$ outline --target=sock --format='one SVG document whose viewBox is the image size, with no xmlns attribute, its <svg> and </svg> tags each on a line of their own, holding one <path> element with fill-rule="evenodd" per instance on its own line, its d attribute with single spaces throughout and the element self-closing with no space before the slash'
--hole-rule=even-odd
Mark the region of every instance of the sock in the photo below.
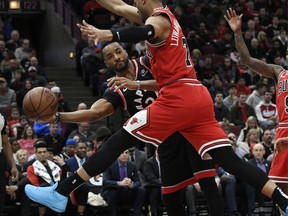
<svg viewBox="0 0 288 216">
<path fill-rule="evenodd" d="M 77 173 L 72 174 L 72 175 L 61 182 L 60 181 L 58 188 L 57 186 L 56 191 L 64 196 L 68 197 L 70 193 L 85 182 Z"/>
<path fill-rule="evenodd" d="M 284 194 L 284 192 L 278 187 L 277 186 L 273 192 L 272 196 L 272 200 L 279 206 L 281 210 L 285 212 L 286 207 L 287 209 L 288 200 L 288 196 Z"/>
</svg>

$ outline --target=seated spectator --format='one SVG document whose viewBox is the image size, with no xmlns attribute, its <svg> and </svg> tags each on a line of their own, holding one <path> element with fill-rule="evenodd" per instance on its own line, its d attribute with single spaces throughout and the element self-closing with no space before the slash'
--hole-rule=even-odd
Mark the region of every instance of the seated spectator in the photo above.
<svg viewBox="0 0 288 216">
<path fill-rule="evenodd" d="M 18 69 L 15 72 L 15 79 L 9 84 L 9 88 L 10 88 L 15 91 L 16 95 L 16 100 L 20 91 L 24 86 L 24 74 L 22 70 Z M 18 104 L 17 104 L 18 106 L 20 105 Z"/>
<path fill-rule="evenodd" d="M 21 88 L 19 92 L 17 96 L 16 94 L 17 105 L 20 107 L 22 107 L 23 100 L 27 92 L 33 88 L 31 80 L 26 79 L 24 82 L 24 85 L 22 89 Z"/>
<path fill-rule="evenodd" d="M 22 137 L 19 141 L 19 146 L 20 144 L 21 149 L 26 149 L 28 152 L 28 157 L 32 155 L 33 155 L 34 151 L 34 144 L 37 142 L 38 138 L 36 136 L 35 132 L 32 127 L 33 126 L 27 125 L 26 125 L 23 132 Z"/>
<path fill-rule="evenodd" d="M 75 150 L 74 150 L 75 148 L 76 140 L 71 138 L 72 139 L 68 139 L 67 138 L 65 147 L 63 147 L 63 150 L 61 154 L 60 153 L 60 157 L 64 160 L 68 159 L 74 156 Z"/>
<path fill-rule="evenodd" d="M 256 129 L 252 128 L 252 130 L 251 128 L 247 134 L 246 138 L 244 142 L 239 141 L 239 143 L 237 140 L 237 146 L 238 146 L 246 152 L 246 156 L 245 157 L 249 159 L 252 157 L 251 152 L 251 151 L 253 147 L 256 143 L 259 143 L 259 131 Z"/>
<path fill-rule="evenodd" d="M 237 140 L 237 142 L 241 142 L 245 141 L 248 133 L 250 129 L 254 128 L 255 129 L 259 132 L 259 136 L 261 139 L 263 132 L 262 127 L 261 129 L 258 125 L 257 119 L 253 116 L 249 116 L 245 123 L 245 127 L 242 129 L 241 130 Z"/>
<path fill-rule="evenodd" d="M 223 104 L 228 107 L 229 110 L 231 110 L 231 107 L 237 103 L 238 99 L 237 95 L 236 92 L 237 94 L 236 84 L 232 83 L 230 85 L 229 83 L 228 90 L 228 96 L 226 96 L 223 100 Z"/>
<path fill-rule="evenodd" d="M 6 79 L 4 77 L 0 77 L 0 107 L 4 107 L 17 106 L 16 98 L 16 94 L 15 91 L 9 88 Z"/>
<path fill-rule="evenodd" d="M 51 88 L 51 91 L 55 94 L 58 101 L 58 112 L 71 112 L 71 109 L 67 101 L 64 99 L 60 89 L 60 87 L 56 86 Z"/>
<path fill-rule="evenodd" d="M 240 92 L 238 101 L 235 105 L 231 107 L 231 117 L 230 122 L 235 124 L 235 125 L 240 127 L 242 128 L 244 127 L 248 117 L 250 116 L 254 116 L 256 119 L 256 116 L 254 108 L 247 104 L 246 105 L 247 96 L 244 92 Z"/>
<path fill-rule="evenodd" d="M 253 215 L 253 212 L 255 208 L 255 201 L 259 202 L 258 203 L 259 209 L 259 214 L 260 216 L 264 216 L 265 215 L 264 210 L 264 201 L 269 199 L 266 196 L 262 195 L 260 191 L 255 191 L 255 189 L 249 185 L 247 184 L 246 183 L 247 191 L 248 211 L 248 215 Z M 269 172 L 271 167 L 271 163 L 272 162 L 268 161 L 264 158 L 265 152 L 264 146 L 260 143 L 254 145 L 252 149 L 252 153 L 254 158 L 250 159 L 248 162 L 255 166 L 256 166 L 268 175 Z"/>
<path fill-rule="evenodd" d="M 14 29 L 13 31 L 12 29 L 11 35 L 11 39 L 7 41 L 6 46 L 6 47 L 14 52 L 17 49 L 15 48 L 21 47 L 22 41 L 21 37 L 20 39 L 20 34 L 18 30 Z"/>
<path fill-rule="evenodd" d="M 36 56 L 32 56 L 30 59 L 30 66 L 34 66 L 37 70 L 37 74 L 41 76 L 43 76 L 47 81 L 47 75 L 45 70 L 38 62 L 38 60 Z"/>
<path fill-rule="evenodd" d="M 20 147 L 19 143 L 17 139 L 12 137 L 12 138 L 9 139 L 9 141 L 11 145 L 11 149 L 13 154 L 13 158 L 15 162 L 15 164 L 18 164 L 18 162 L 17 158 L 16 153 L 20 148 Z"/>
<path fill-rule="evenodd" d="M 4 76 L 3 74 L 5 74 L 10 68 L 10 60 L 15 59 L 15 55 L 14 55 L 13 51 L 6 49 L 5 50 L 3 53 L 3 58 L 0 64 L 0 69 L 2 76 L 9 80 L 9 77 Z"/>
<path fill-rule="evenodd" d="M 15 155 L 16 155 L 17 164 L 19 169 L 21 173 L 24 173 L 24 165 L 27 161 L 28 163 L 28 151 L 25 149 L 18 149 Z"/>
<path fill-rule="evenodd" d="M 213 99 L 216 95 L 214 94 L 217 92 L 221 92 L 224 98 L 225 97 L 228 95 L 227 89 L 223 86 L 222 81 L 217 77 L 219 76 L 215 76 L 212 80 L 212 85 L 209 89 L 209 92 L 211 95 Z"/>
<path fill-rule="evenodd" d="M 42 142 L 38 142 L 35 146 L 35 150 L 36 158 L 37 158 L 33 164 L 28 167 L 27 172 L 27 177 L 31 184 L 35 186 L 39 186 L 43 187 L 48 186 L 52 184 L 54 184 L 58 181 L 61 181 L 61 178 L 63 178 L 62 171 L 60 167 L 52 161 L 48 160 L 47 157 L 47 148 L 46 144 Z M 39 206 L 39 214 L 40 216 L 44 216 L 46 213 L 46 207 L 42 206 Z"/>
<path fill-rule="evenodd" d="M 72 137 L 77 136 L 81 139 L 80 140 L 87 143 L 88 142 L 92 143 L 93 136 L 96 135 L 91 131 L 90 130 L 90 123 L 86 122 L 82 122 L 78 124 L 78 129 L 71 132 L 68 138 L 74 138 Z"/>
<path fill-rule="evenodd" d="M 21 115 L 19 118 L 19 123 L 18 123 L 15 125 L 14 126 L 12 130 L 14 131 L 12 132 L 14 136 L 17 140 L 21 139 L 25 126 L 28 124 L 28 119 L 25 115 Z"/>
<path fill-rule="evenodd" d="M 263 101 L 263 97 L 264 93 L 266 90 L 267 89 L 265 84 L 261 83 L 257 83 L 256 86 L 255 90 L 248 96 L 246 103 L 251 106 L 255 109 L 256 106 L 262 101 Z"/>
<path fill-rule="evenodd" d="M 278 121 L 278 115 L 276 105 L 271 102 L 272 96 L 272 92 L 269 91 L 269 90 L 264 93 L 264 101 L 261 101 L 255 108 L 256 115 L 261 127 L 265 130 L 267 128 L 274 127 L 277 125 Z"/>
<path fill-rule="evenodd" d="M 50 127 L 49 129 L 50 124 L 48 123 L 40 123 L 35 121 L 33 125 L 33 130 L 34 130 L 37 137 L 40 138 L 49 134 L 50 132 Z M 58 128 L 57 132 L 60 136 L 62 133 L 62 129 L 60 125 L 60 123 L 58 123 Z"/>
<path fill-rule="evenodd" d="M 39 86 L 46 87 L 47 83 L 46 79 L 42 76 L 38 75 L 37 68 L 33 66 L 30 66 L 28 70 L 28 78 L 31 82 L 33 87 L 37 87 Z"/>
<path fill-rule="evenodd" d="M 148 196 L 149 203 L 150 207 L 151 216 L 155 216 L 162 215 L 162 213 L 163 209 L 161 207 L 163 204 L 161 192 L 161 185 L 160 166 L 160 162 L 158 157 L 157 148 L 155 151 L 155 155 L 145 161 L 143 169 L 143 183 L 145 187 L 146 191 L 146 196 Z"/>
<path fill-rule="evenodd" d="M 59 155 L 62 151 L 62 149 L 64 145 L 64 141 L 61 135 L 62 134 L 58 134 L 58 130 L 59 124 L 57 123 L 50 123 L 49 126 L 49 134 L 43 136 L 43 140 L 46 142 L 47 148 L 52 148 L 53 150 L 54 155 Z"/>
<path fill-rule="evenodd" d="M 274 151 L 274 143 L 273 138 L 272 131 L 268 129 L 265 129 L 263 133 L 262 140 L 261 144 L 263 145 L 265 150 L 264 159 L 266 159 L 271 155 L 273 155 Z"/>
<path fill-rule="evenodd" d="M 15 81 L 16 77 L 16 71 L 21 71 L 23 74 L 24 70 L 21 65 L 16 59 L 13 58 L 8 61 L 8 68 L 7 66 L 3 72 L 2 70 L 2 75 L 6 80 L 9 86 L 10 86 L 11 83 Z M 22 76 L 22 81 L 24 80 L 24 76 Z"/>
<path fill-rule="evenodd" d="M 21 46 L 21 47 L 16 48 L 15 52 L 14 53 L 16 58 L 19 62 L 26 58 L 28 58 L 28 52 L 30 48 L 30 43 L 29 39 L 23 39 Z"/>
<path fill-rule="evenodd" d="M 237 81 L 237 94 L 239 97 L 240 92 L 243 92 L 247 95 L 245 96 L 249 96 L 251 93 L 251 89 L 247 86 L 246 85 L 246 81 L 244 77 L 240 77 Z"/>
<path fill-rule="evenodd" d="M 141 183 L 139 178 L 137 169 L 135 163 L 128 161 L 129 155 L 129 151 L 125 150 L 118 158 L 103 174 L 103 189 L 102 194 L 103 198 L 107 201 L 108 205 L 109 212 L 111 216 L 118 216 L 118 207 L 120 203 L 133 204 L 133 215 L 137 216 L 141 215 L 142 208 L 145 198 L 145 188 L 141 187 Z"/>
<path fill-rule="evenodd" d="M 13 107 L 11 110 L 11 117 L 9 118 L 7 123 L 10 129 L 11 132 L 12 130 L 12 134 L 14 137 L 13 130 L 16 125 L 19 125 L 19 121 L 20 113 L 19 109 L 17 107 Z"/>
<path fill-rule="evenodd" d="M 221 124 L 223 122 L 225 122 L 229 124 L 230 117 L 230 113 L 228 107 L 226 107 L 223 103 L 223 96 L 222 92 L 216 92 L 214 99 L 214 107 L 215 117 L 217 121 Z"/>
<path fill-rule="evenodd" d="M 226 86 L 231 83 L 235 83 L 236 81 L 236 76 L 237 68 L 232 63 L 230 57 L 226 56 L 224 59 L 224 61 L 219 68 L 217 73 L 218 73 L 219 76 L 224 85 Z"/>
</svg>

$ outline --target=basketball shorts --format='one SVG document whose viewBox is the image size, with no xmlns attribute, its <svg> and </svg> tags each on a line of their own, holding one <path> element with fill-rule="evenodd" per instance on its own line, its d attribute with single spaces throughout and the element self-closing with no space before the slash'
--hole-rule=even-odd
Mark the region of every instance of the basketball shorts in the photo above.
<svg viewBox="0 0 288 216">
<path fill-rule="evenodd" d="M 214 117 L 214 107 L 212 99 L 206 87 L 201 84 L 198 80 L 192 79 L 183 79 L 161 88 L 158 98 L 149 106 L 145 109 L 140 111 L 127 120 L 123 127 L 127 132 L 144 142 L 153 144 L 157 146 L 161 144 L 164 140 L 176 131 L 180 132 L 194 147 L 200 156 L 204 159 L 211 159 L 211 158 L 208 152 L 212 149 L 231 145 L 223 130 Z"/>
<path fill-rule="evenodd" d="M 216 174 L 215 169 L 215 163 L 211 160 L 202 160 L 200 156 L 197 152 L 191 145 L 179 132 L 175 132 L 175 133 L 168 137 L 158 148 L 158 154 L 160 161 L 160 165 L 162 185 L 162 193 L 167 194 L 172 193 L 181 189 L 189 185 L 196 183 L 198 179 L 209 177 L 215 177 Z"/>
<path fill-rule="evenodd" d="M 276 133 L 276 137 L 275 142 L 277 142 L 277 140 L 281 139 L 281 141 L 277 143 L 278 144 L 274 146 L 274 151 L 272 163 L 271 168 L 269 174 L 269 178 L 275 182 L 278 183 L 287 183 L 288 185 L 288 132 L 287 128 L 281 128 L 281 126 L 277 129 Z"/>
</svg>

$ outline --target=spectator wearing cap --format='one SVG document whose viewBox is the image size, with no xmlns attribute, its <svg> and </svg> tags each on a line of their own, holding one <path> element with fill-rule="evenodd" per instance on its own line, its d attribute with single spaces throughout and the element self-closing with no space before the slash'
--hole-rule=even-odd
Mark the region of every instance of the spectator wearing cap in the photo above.
<svg viewBox="0 0 288 216">
<path fill-rule="evenodd" d="M 4 77 L 0 77 L 0 107 L 4 107 L 17 106 L 16 98 L 16 94 L 15 91 L 9 88 L 6 79 Z"/>
<path fill-rule="evenodd" d="M 39 64 L 38 60 L 36 56 L 32 56 L 30 59 L 29 64 L 30 62 L 30 66 L 34 66 L 37 70 L 37 74 L 43 76 L 47 81 L 47 74 L 43 67 L 40 65 Z"/>
<path fill-rule="evenodd" d="M 63 151 L 60 155 L 60 157 L 64 160 L 68 159 L 74 156 L 74 150 L 76 142 L 76 140 L 72 138 L 66 140 L 66 145 L 63 149 Z"/>
<path fill-rule="evenodd" d="M 71 112 L 71 109 L 67 101 L 63 99 L 63 95 L 62 95 L 60 87 L 56 86 L 55 86 L 51 88 L 51 90 L 55 95 L 58 101 L 58 112 Z"/>
<path fill-rule="evenodd" d="M 36 67 L 32 66 L 31 65 L 28 69 L 28 78 L 31 82 L 33 87 L 40 87 L 38 86 L 46 87 L 47 83 L 46 79 L 42 76 L 37 74 L 37 70 Z"/>
</svg>

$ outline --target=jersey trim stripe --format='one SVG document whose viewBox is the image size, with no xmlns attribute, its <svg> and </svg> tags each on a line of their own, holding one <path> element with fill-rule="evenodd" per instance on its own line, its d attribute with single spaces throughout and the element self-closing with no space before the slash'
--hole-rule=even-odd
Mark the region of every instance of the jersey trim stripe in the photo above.
<svg viewBox="0 0 288 216">
<path fill-rule="evenodd" d="M 219 140 L 214 140 L 210 142 L 206 143 L 202 145 L 198 152 L 201 157 L 203 158 L 206 153 L 210 150 L 215 148 L 229 146 L 231 147 L 231 145 L 228 139 L 217 139 Z"/>
<path fill-rule="evenodd" d="M 169 186 L 162 186 L 162 193 L 165 194 L 169 194 L 179 190 L 189 185 L 194 184 L 198 181 L 197 180 L 195 177 L 193 177 L 191 178 L 179 183 L 180 184 Z"/>
<path fill-rule="evenodd" d="M 125 97 L 120 89 L 118 89 L 117 92 L 121 98 L 123 102 L 123 109 L 126 110 L 127 110 L 127 102 Z M 116 86 L 113 87 L 116 89 Z"/>
</svg>

